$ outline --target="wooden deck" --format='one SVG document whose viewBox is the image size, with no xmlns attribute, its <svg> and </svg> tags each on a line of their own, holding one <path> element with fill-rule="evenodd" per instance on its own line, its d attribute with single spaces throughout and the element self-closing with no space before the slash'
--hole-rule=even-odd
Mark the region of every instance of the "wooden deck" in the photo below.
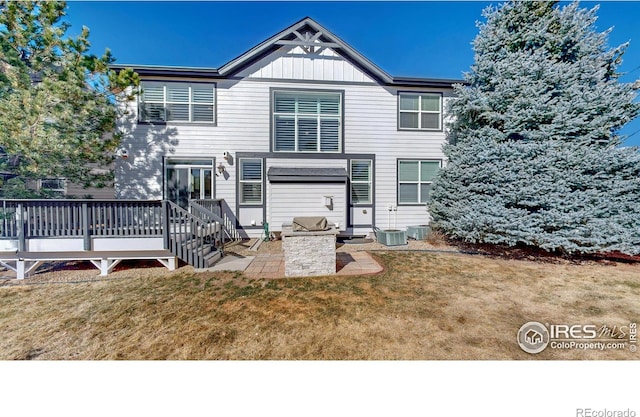
<svg viewBox="0 0 640 417">
<path fill-rule="evenodd" d="M 23 279 L 38 268 L 43 262 L 81 260 L 89 261 L 100 270 L 101 275 L 107 275 L 121 260 L 136 260 L 155 259 L 171 270 L 175 269 L 178 258 L 197 268 L 209 268 L 221 258 L 225 240 L 237 238 L 236 223 L 221 213 L 222 200 L 205 200 L 191 201 L 188 210 L 166 201 L 108 200 L 0 200 L 0 264 L 16 272 L 18 279 Z"/>
</svg>

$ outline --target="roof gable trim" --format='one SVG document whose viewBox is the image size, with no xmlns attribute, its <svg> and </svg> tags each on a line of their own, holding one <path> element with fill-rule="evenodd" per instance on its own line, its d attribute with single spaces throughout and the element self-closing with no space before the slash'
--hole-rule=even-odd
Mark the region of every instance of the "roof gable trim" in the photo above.
<svg viewBox="0 0 640 417">
<path fill-rule="evenodd" d="M 232 75 L 282 46 L 301 46 L 307 48 L 331 48 L 344 57 L 383 83 L 393 83 L 393 78 L 335 35 L 310 18 L 307 17 L 263 42 L 219 68 L 219 73 L 224 76 Z M 316 32 L 311 35 L 301 33 L 306 26 Z"/>
</svg>

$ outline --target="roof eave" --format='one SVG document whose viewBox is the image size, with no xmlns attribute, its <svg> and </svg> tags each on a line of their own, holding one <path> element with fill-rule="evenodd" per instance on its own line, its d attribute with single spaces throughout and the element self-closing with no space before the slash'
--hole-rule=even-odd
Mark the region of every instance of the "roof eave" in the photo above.
<svg viewBox="0 0 640 417">
<path fill-rule="evenodd" d="M 396 86 L 419 87 L 447 88 L 453 88 L 453 85 L 458 84 L 466 84 L 465 80 L 455 79 L 448 79 L 426 78 L 402 77 L 394 77 L 390 85 Z"/>
<path fill-rule="evenodd" d="M 114 70 L 120 70 L 128 68 L 132 69 L 141 76 L 177 76 L 184 77 L 205 78 L 220 77 L 219 70 L 214 68 L 192 67 L 180 67 L 158 66 L 145 65 L 125 64 L 113 64 L 108 67 Z"/>
</svg>

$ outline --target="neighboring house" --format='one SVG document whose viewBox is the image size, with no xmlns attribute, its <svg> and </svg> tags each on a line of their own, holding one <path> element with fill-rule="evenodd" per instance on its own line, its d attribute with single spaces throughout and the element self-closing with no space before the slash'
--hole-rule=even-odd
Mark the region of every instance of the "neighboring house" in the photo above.
<svg viewBox="0 0 640 417">
<path fill-rule="evenodd" d="M 305 18 L 218 68 L 161 67 L 140 65 L 118 65 L 115 69 L 131 67 L 141 75 L 143 91 L 131 113 L 132 120 L 123 121 L 122 156 L 116 163 L 116 197 L 127 199 L 168 199 L 185 206 L 188 199 L 209 198 L 225 199 L 228 213 L 237 218 L 238 228 L 249 236 L 259 236 L 267 222 L 271 231 L 278 231 L 295 216 L 325 216 L 346 235 L 366 235 L 375 227 L 386 229 L 428 223 L 427 203 L 433 178 L 443 163 L 442 145 L 445 139 L 443 107 L 458 80 L 392 77 L 312 19 Z"/>
<path fill-rule="evenodd" d="M 93 187 L 85 188 L 82 186 L 71 182 L 63 178 L 49 178 L 36 181 L 31 181 L 27 183 L 28 187 L 38 190 L 47 190 L 52 197 L 65 199 L 70 198 L 99 199 L 114 199 L 114 188 L 109 186 L 102 188 L 97 188 Z M 3 187 L 5 182 L 17 175 L 9 172 L 0 172 L 0 189 Z"/>
</svg>

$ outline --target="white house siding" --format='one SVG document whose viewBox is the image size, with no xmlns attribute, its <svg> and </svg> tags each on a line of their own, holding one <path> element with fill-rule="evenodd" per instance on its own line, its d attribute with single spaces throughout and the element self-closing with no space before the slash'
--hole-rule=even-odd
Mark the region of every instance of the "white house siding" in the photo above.
<svg viewBox="0 0 640 417">
<path fill-rule="evenodd" d="M 257 78 L 295 80 L 318 81 L 363 82 L 375 82 L 372 78 L 351 63 L 345 60 L 334 51 L 328 48 L 323 50 L 318 54 L 309 55 L 300 47 L 282 47 L 276 52 L 258 61 L 240 73 L 239 76 L 245 78 Z"/>
<path fill-rule="evenodd" d="M 401 131 L 397 129 L 397 109 L 398 91 L 443 92 L 447 98 L 452 94 L 443 90 L 370 86 L 351 86 L 345 96 L 345 135 L 346 139 L 345 148 L 346 153 L 368 152 L 376 154 L 375 169 L 376 216 L 375 223 L 380 228 L 394 227 L 401 228 L 411 225 L 428 223 L 429 218 L 425 206 L 397 206 L 397 159 L 443 159 L 442 146 L 444 139 L 444 133 L 440 131 L 435 132 L 423 131 Z M 392 211 L 389 217 L 388 206 L 397 207 L 397 211 Z"/>
<path fill-rule="evenodd" d="M 269 220 L 270 230 L 280 231 L 283 223 L 291 223 L 295 216 L 325 216 L 330 224 L 338 224 L 340 230 L 344 230 L 346 219 L 346 185 L 342 183 L 323 184 L 319 183 L 275 183 L 270 185 L 269 200 Z M 323 196 L 331 196 L 333 200 L 333 206 L 329 208 L 323 205 Z"/>
<path fill-rule="evenodd" d="M 267 177 L 266 184 L 267 204 L 266 209 L 267 217 L 271 230 L 280 231 L 283 223 L 291 223 L 293 216 L 326 216 L 330 223 L 339 224 L 340 230 L 345 230 L 347 219 L 346 197 L 347 187 L 346 183 L 270 183 Z M 281 158 L 267 158 L 266 172 L 272 167 L 301 168 L 341 168 L 347 170 L 347 159 L 341 159 Z M 333 207 L 329 208 L 324 206 L 322 200 L 323 196 L 331 196 L 333 200 Z"/>
<path fill-rule="evenodd" d="M 274 194 L 266 174 L 269 166 L 296 167 L 332 167 L 343 166 L 348 172 L 347 157 L 340 159 L 315 159 L 306 155 L 301 158 L 279 158 L 270 153 L 270 108 L 271 88 L 336 90 L 344 92 L 344 154 L 375 154 L 375 225 L 386 229 L 391 218 L 391 225 L 400 228 L 429 221 L 425 206 L 400 206 L 390 216 L 387 207 L 397 207 L 397 162 L 399 158 L 422 159 L 442 159 L 443 132 L 401 131 L 397 129 L 397 91 L 425 91 L 442 92 L 449 97 L 450 90 L 382 86 L 372 81 L 370 77 L 326 48 L 321 59 L 315 59 L 296 53 L 275 53 L 248 68 L 232 79 L 210 81 L 216 82 L 216 125 L 170 123 L 166 126 L 131 123 L 124 127 L 129 129 L 122 146 L 128 153 L 128 159 L 119 159 L 116 168 L 116 196 L 120 198 L 163 199 L 163 178 L 162 165 L 164 157 L 200 157 L 215 158 L 215 165 L 222 163 L 226 169 L 225 173 L 215 178 L 216 197 L 225 199 L 230 209 L 236 211 L 236 152 L 258 154 L 266 161 L 264 172 L 265 196 L 267 221 L 275 225 L 285 219 L 284 208 L 277 199 L 285 196 L 277 188 Z M 262 218 L 259 207 L 237 214 L 245 227 L 254 219 L 259 227 L 248 231 L 250 235 L 259 235 Z M 284 203 L 290 205 L 291 217 L 303 212 L 292 188 L 291 199 Z M 367 209 L 366 216 L 360 208 L 356 219 L 368 219 L 373 210 Z M 230 164 L 223 159 L 223 152 L 229 152 L 233 158 Z M 350 210 L 343 198 L 344 210 Z M 136 104 L 131 115 L 136 118 Z M 342 217 L 335 222 L 344 223 Z M 310 204 L 316 205 L 315 199 Z"/>
</svg>

